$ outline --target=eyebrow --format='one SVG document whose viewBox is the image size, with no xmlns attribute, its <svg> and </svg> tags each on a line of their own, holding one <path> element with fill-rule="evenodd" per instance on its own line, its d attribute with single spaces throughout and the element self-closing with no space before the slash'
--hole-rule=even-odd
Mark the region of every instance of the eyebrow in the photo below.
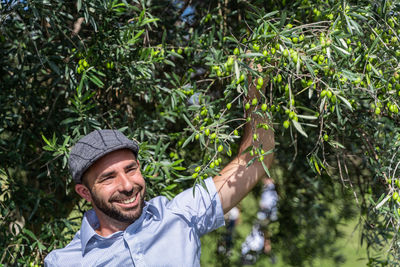
<svg viewBox="0 0 400 267">
<path fill-rule="evenodd" d="M 130 164 L 123 168 L 125 169 L 123 170 L 127 170 L 138 166 L 136 162 L 134 162 Z"/>
<path fill-rule="evenodd" d="M 99 176 L 99 178 L 105 178 L 114 174 L 115 174 L 115 171 L 109 171 L 111 172 L 104 173 Z"/>
<path fill-rule="evenodd" d="M 113 175 L 117 172 L 113 171 L 109 171 L 111 172 L 107 172 L 100 175 L 99 178 L 105 178 L 109 176 Z M 139 165 L 135 162 L 132 163 L 124 167 L 124 169 L 125 171 L 131 168 L 136 167 Z"/>
</svg>

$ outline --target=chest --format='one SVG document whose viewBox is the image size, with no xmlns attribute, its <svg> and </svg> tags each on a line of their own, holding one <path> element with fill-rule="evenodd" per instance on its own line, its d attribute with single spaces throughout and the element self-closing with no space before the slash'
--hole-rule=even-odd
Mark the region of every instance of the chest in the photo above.
<svg viewBox="0 0 400 267">
<path fill-rule="evenodd" d="M 200 241 L 195 229 L 191 223 L 180 218 L 168 221 L 161 222 L 153 222 L 145 227 L 136 230 L 131 232 L 127 231 L 120 235 L 109 239 L 100 240 L 96 239 L 90 240 L 87 246 L 87 251 L 82 260 L 83 266 L 138 266 L 142 267 L 147 266 L 199 266 L 200 258 Z"/>
</svg>

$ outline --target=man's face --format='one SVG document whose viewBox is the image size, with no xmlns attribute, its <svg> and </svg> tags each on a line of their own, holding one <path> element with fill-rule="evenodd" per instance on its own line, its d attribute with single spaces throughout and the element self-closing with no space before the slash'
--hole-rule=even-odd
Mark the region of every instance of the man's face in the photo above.
<svg viewBox="0 0 400 267">
<path fill-rule="evenodd" d="M 139 164 L 134 155 L 129 149 L 122 149 L 110 153 L 101 158 L 94 163 L 85 174 L 86 184 L 90 193 L 90 201 L 97 212 L 101 212 L 105 215 L 113 219 L 123 223 L 131 223 L 140 217 L 144 205 L 145 187 L 145 182 L 140 171 Z"/>
</svg>

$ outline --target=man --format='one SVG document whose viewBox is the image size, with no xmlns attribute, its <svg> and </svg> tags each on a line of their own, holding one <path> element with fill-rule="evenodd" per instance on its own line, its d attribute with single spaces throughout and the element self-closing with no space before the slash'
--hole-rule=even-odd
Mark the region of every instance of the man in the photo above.
<svg viewBox="0 0 400 267">
<path fill-rule="evenodd" d="M 137 159 L 139 147 L 137 143 L 130 140 L 120 132 L 115 130 L 95 130 L 77 142 L 70 152 L 69 165 L 72 176 L 76 184 L 75 189 L 79 195 L 92 204 L 93 209 L 85 213 L 80 230 L 76 234 L 73 240 L 65 248 L 52 251 L 45 259 L 45 266 L 200 266 L 200 237 L 224 224 L 224 215 L 242 199 L 265 174 L 262 164 L 258 160 L 248 167 L 245 166 L 252 157 L 247 153 L 241 153 L 251 145 L 258 148 L 261 144 L 266 152 L 274 148 L 274 139 L 272 130 L 265 130 L 255 126 L 265 119 L 255 115 L 246 125 L 238 155 L 217 176 L 205 180 L 206 189 L 199 185 L 195 186 L 195 194 L 189 189 L 179 194 L 170 201 L 163 197 L 157 197 L 148 201 L 144 200 L 146 185 L 140 171 L 140 164 Z M 268 168 L 272 161 L 272 153 L 264 158 L 264 162 Z M 253 131 L 258 134 L 257 141 L 253 137 Z"/>
</svg>

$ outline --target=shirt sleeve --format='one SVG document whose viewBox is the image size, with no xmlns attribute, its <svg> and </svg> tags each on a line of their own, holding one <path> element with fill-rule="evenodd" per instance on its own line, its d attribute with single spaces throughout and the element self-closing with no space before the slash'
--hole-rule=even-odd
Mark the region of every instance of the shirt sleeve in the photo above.
<svg viewBox="0 0 400 267">
<path fill-rule="evenodd" d="M 219 196 L 212 178 L 209 178 L 204 181 L 205 188 L 202 184 L 197 184 L 194 188 L 190 188 L 177 195 L 170 203 L 170 208 L 173 213 L 183 216 L 196 230 L 199 236 L 201 236 L 225 224 L 223 211 Z"/>
<path fill-rule="evenodd" d="M 48 267 L 55 266 L 57 265 L 53 262 L 52 258 L 52 254 L 51 253 L 47 255 L 44 260 L 44 267 Z"/>
</svg>

